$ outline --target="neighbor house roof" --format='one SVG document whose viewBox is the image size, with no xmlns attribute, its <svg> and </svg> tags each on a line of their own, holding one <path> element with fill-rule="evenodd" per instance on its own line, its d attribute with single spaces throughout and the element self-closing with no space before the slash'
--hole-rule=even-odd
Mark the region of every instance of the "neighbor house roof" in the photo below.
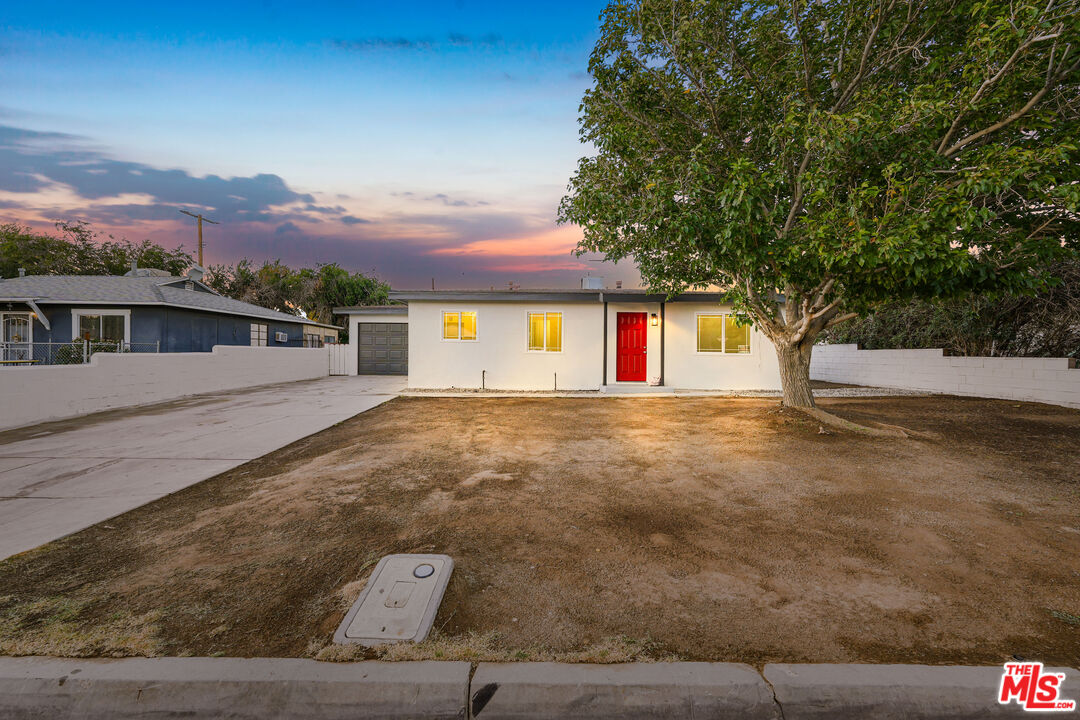
<svg viewBox="0 0 1080 720">
<path fill-rule="evenodd" d="M 389 292 L 390 300 L 406 301 L 526 302 L 561 301 L 596 302 L 730 302 L 727 292 L 720 291 L 688 291 L 669 298 L 664 294 L 641 289 L 565 289 L 509 290 L 459 290 L 437 291 L 426 290 Z"/>
<path fill-rule="evenodd" d="M 203 284 L 185 277 L 174 276 L 66 276 L 36 275 L 0 280 L 0 302 L 20 302 L 33 301 L 40 305 L 160 305 L 268 320 L 274 320 L 335 329 L 339 328 L 297 316 L 222 296 Z M 184 287 L 189 281 L 199 285 L 204 291 L 189 290 Z"/>
</svg>

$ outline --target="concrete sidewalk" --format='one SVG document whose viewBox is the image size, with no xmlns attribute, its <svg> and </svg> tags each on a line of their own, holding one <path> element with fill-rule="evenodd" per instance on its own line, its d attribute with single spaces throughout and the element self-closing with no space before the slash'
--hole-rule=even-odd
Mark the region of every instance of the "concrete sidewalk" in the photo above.
<svg viewBox="0 0 1080 720">
<path fill-rule="evenodd" d="M 405 377 L 381 376 L 350 376 L 266 386 L 230 392 L 201 395 L 153 405 L 109 411 L 0 433 L 0 559 L 64 536 L 201 481 L 326 428 L 395 397 L 405 386 Z"/>
<path fill-rule="evenodd" d="M 607 665 L 573 665 L 553 663 L 479 663 L 474 668 L 467 662 L 389 662 L 325 663 L 302 659 L 174 658 L 98 660 L 0 657 L 0 717 L 10 719 L 61 717 L 71 720 L 122 720 L 126 718 L 259 718 L 328 720 L 374 718 L 441 718 L 602 720 L 699 718 L 743 720 L 950 719 L 1029 717 L 1017 704 L 997 704 L 1002 667 L 883 665 L 766 665 L 761 672 L 745 664 L 696 662 Z M 1066 675 L 1061 696 L 1072 699 L 1080 695 L 1080 672 L 1055 667 Z"/>
</svg>

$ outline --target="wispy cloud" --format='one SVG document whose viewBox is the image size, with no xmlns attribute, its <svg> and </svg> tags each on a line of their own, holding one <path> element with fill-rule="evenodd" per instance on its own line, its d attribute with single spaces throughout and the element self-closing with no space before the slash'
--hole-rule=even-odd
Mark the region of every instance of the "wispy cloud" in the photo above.
<svg viewBox="0 0 1080 720">
<path fill-rule="evenodd" d="M 427 51 L 451 48 L 466 49 L 491 49 L 505 44 L 503 37 L 496 33 L 486 33 L 479 35 L 472 35 L 456 32 L 451 32 L 440 38 L 430 37 L 379 36 L 356 38 L 335 38 L 327 41 L 330 46 L 340 50 L 354 52 L 407 51 Z"/>
<path fill-rule="evenodd" d="M 487 201 L 480 200 L 476 201 L 470 201 L 459 198 L 452 198 L 444 193 L 437 193 L 437 194 L 425 197 L 424 200 L 430 202 L 439 202 L 445 206 L 454 207 L 477 207 L 489 205 Z"/>
<path fill-rule="evenodd" d="M 314 196 L 291 189 L 279 175 L 266 173 L 226 178 L 217 175 L 195 176 L 182 169 L 161 169 L 140 163 L 114 159 L 99 150 L 83 146 L 85 138 L 61 133 L 41 132 L 15 127 L 0 125 L 0 190 L 18 194 L 38 193 L 54 185 L 64 186 L 80 198 L 91 201 L 125 195 L 138 195 L 147 198 L 146 206 L 164 206 L 170 213 L 181 207 L 198 208 L 216 214 L 215 219 L 223 221 L 273 221 L 277 215 L 275 208 L 295 206 L 294 212 L 303 210 L 305 206 L 316 207 L 315 213 L 337 212 L 314 206 Z M 128 212 L 156 213 L 150 217 L 159 217 L 162 209 L 140 211 L 133 207 Z"/>
</svg>

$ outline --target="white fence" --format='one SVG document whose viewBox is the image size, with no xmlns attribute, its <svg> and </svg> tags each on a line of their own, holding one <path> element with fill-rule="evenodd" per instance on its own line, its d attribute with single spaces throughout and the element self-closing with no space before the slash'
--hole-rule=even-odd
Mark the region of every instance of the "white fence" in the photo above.
<svg viewBox="0 0 1080 720">
<path fill-rule="evenodd" d="M 332 376 L 345 375 L 349 374 L 348 369 L 348 359 L 350 350 L 352 346 L 348 344 L 327 344 L 329 364 L 329 374 Z"/>
<path fill-rule="evenodd" d="M 815 380 L 917 390 L 939 393 L 1040 402 L 1080 408 L 1080 369 L 1068 358 L 945 357 L 942 349 L 892 350 L 860 350 L 855 344 L 815 345 L 810 370 L 811 378 Z"/>
<path fill-rule="evenodd" d="M 328 351 L 324 348 L 275 348 L 236 346 L 215 346 L 210 353 L 115 354 L 95 353 L 87 364 L 71 366 L 0 367 L 0 430 L 106 410 L 165 401 L 201 393 L 224 391 L 267 384 L 320 378 L 328 375 Z"/>
</svg>

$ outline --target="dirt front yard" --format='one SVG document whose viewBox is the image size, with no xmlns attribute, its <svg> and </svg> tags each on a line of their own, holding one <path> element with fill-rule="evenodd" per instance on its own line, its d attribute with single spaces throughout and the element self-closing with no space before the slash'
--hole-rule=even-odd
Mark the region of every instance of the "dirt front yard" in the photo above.
<svg viewBox="0 0 1080 720">
<path fill-rule="evenodd" d="M 620 660 L 668 657 L 733 661 L 995 663 L 1014 655 L 1074 666 L 1080 664 L 1080 412 L 1042 405 L 973 399 L 905 397 L 824 400 L 820 405 L 850 420 L 887 422 L 918 433 L 907 439 L 865 437 L 844 432 L 819 435 L 819 424 L 780 410 L 775 400 L 710 398 L 467 398 L 399 398 L 278 452 L 50 545 L 0 563 L 0 652 L 78 655 L 167 654 L 350 657 L 328 641 L 378 558 L 390 552 L 440 552 L 454 557 L 456 568 L 436 622 L 437 635 L 425 644 L 374 652 L 381 657 Z"/>
</svg>

